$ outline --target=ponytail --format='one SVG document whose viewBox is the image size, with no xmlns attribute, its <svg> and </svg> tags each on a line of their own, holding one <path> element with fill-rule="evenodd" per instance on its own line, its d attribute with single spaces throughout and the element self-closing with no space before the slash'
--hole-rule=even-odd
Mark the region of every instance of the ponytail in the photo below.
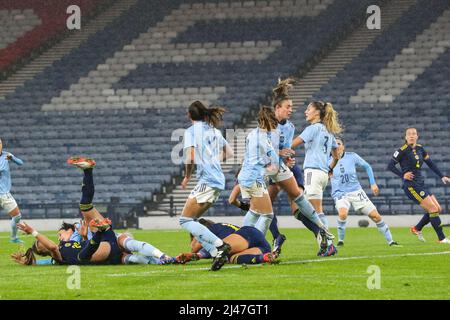
<svg viewBox="0 0 450 320">
<path fill-rule="evenodd" d="M 203 103 L 199 101 L 195 101 L 189 106 L 188 111 L 192 120 L 197 121 L 204 121 L 213 127 L 218 128 L 222 120 L 223 114 L 227 111 L 223 108 L 219 107 L 207 108 Z"/>
<path fill-rule="evenodd" d="M 323 119 L 323 123 L 326 127 L 328 131 L 329 132 L 335 135 L 340 134 L 343 130 L 338 118 L 338 112 L 335 111 L 332 105 L 332 104 L 328 102 L 324 104 L 325 110 L 325 115 Z"/>
<path fill-rule="evenodd" d="M 264 106 L 262 106 L 258 114 L 258 125 L 259 127 L 268 131 L 271 131 L 277 128 L 278 122 L 276 118 L 275 113 L 272 108 L 271 108 Z"/>
<path fill-rule="evenodd" d="M 226 111 L 226 109 L 221 107 L 213 107 L 207 109 L 206 118 L 207 119 L 205 119 L 207 123 L 216 128 L 218 128 L 219 127 L 223 117 L 223 115 Z"/>
<path fill-rule="evenodd" d="M 343 128 L 339 121 L 338 116 L 338 112 L 335 111 L 331 103 L 327 102 L 315 101 L 310 104 L 320 112 L 320 119 L 325 126 L 328 132 L 334 135 L 337 135 L 343 132 Z"/>
<path fill-rule="evenodd" d="M 272 105 L 274 108 L 281 103 L 286 100 L 290 100 L 289 91 L 293 86 L 293 84 L 296 81 L 292 78 L 288 78 L 283 80 L 279 79 L 277 84 L 273 89 Z"/>
</svg>

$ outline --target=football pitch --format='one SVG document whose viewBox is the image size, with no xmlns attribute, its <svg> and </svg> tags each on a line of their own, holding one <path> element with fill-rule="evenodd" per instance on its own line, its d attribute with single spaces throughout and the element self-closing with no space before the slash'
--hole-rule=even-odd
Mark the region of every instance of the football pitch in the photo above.
<svg viewBox="0 0 450 320">
<path fill-rule="evenodd" d="M 114 299 L 189 300 L 215 300 L 314 299 L 450 299 L 450 245 L 436 243 L 436 236 L 431 228 L 424 228 L 425 243 L 420 242 L 405 228 L 391 228 L 394 238 L 404 247 L 389 247 L 375 228 L 348 228 L 345 244 L 334 257 L 320 258 L 316 256 L 317 246 L 311 234 L 306 229 L 285 229 L 281 231 L 287 236 L 278 265 L 225 265 L 220 271 L 214 272 L 209 271 L 211 260 L 205 260 L 184 265 L 159 266 L 155 265 L 80 266 L 80 288 L 73 288 L 73 271 L 66 266 L 22 266 L 10 261 L 9 254 L 18 250 L 18 245 L 9 243 L 8 233 L 0 233 L 0 299 L 63 299 L 67 300 L 94 299 L 110 300 Z M 132 230 L 134 238 L 151 243 L 172 256 L 189 249 L 188 234 L 181 230 Z M 22 236 L 27 249 L 32 243 L 32 236 Z M 49 237 L 56 241 L 55 232 L 46 232 Z"/>
</svg>

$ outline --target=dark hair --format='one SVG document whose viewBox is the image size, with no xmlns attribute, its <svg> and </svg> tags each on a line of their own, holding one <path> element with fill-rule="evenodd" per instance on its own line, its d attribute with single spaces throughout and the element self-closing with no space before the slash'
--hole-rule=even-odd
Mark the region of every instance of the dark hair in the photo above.
<svg viewBox="0 0 450 320">
<path fill-rule="evenodd" d="M 263 129 L 265 129 L 269 131 L 274 130 L 276 127 L 277 129 L 278 121 L 276 117 L 273 109 L 265 106 L 264 106 L 262 107 L 261 107 L 259 112 L 258 115 L 258 126 Z"/>
<path fill-rule="evenodd" d="M 201 218 L 197 221 L 201 224 L 207 227 L 212 225 L 216 223 L 214 221 L 202 218 Z"/>
<path fill-rule="evenodd" d="M 295 83 L 294 79 L 290 78 L 288 78 L 284 80 L 279 79 L 278 82 L 277 86 L 272 89 L 273 93 L 272 104 L 273 108 L 277 108 L 275 107 L 283 102 L 283 101 L 291 99 L 288 93 L 289 90 L 293 87 L 293 83 Z"/>
<path fill-rule="evenodd" d="M 336 136 L 335 140 L 336 139 L 337 140 L 341 140 L 343 145 L 345 145 L 345 141 L 343 137 L 341 136 Z"/>
<path fill-rule="evenodd" d="M 406 144 L 408 143 L 406 139 L 406 132 L 411 129 L 417 130 L 415 131 L 418 132 L 416 127 L 409 126 L 411 127 L 407 127 L 404 132 L 403 138 Z"/>
<path fill-rule="evenodd" d="M 197 121 L 204 121 L 216 128 L 218 128 L 222 119 L 223 115 L 226 111 L 226 109 L 221 107 L 213 107 L 207 108 L 203 103 L 199 101 L 195 101 L 189 106 L 188 111 L 190 116 L 192 120 Z"/>
<path fill-rule="evenodd" d="M 40 251 L 37 246 L 38 242 L 38 240 L 37 240 L 33 243 L 32 247 L 27 250 L 28 253 L 28 250 L 31 250 L 31 252 L 40 256 L 48 256 L 48 253 L 46 252 Z"/>
<path fill-rule="evenodd" d="M 59 230 L 64 230 L 66 231 L 70 229 L 70 230 L 75 231 L 75 224 L 71 224 L 69 223 L 63 222 Z"/>
<path fill-rule="evenodd" d="M 310 103 L 314 108 L 320 112 L 320 118 L 323 123 L 327 129 L 329 133 L 336 135 L 341 133 L 343 130 L 342 126 L 339 121 L 338 116 L 338 112 L 335 111 L 331 103 L 327 102 L 318 101 L 314 101 Z"/>
</svg>

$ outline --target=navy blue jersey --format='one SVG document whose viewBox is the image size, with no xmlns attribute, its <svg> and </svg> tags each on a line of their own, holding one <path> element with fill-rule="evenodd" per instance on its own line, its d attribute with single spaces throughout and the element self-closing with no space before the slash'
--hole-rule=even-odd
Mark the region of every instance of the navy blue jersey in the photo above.
<svg viewBox="0 0 450 320">
<path fill-rule="evenodd" d="M 424 184 L 424 179 L 421 173 L 421 168 L 425 160 L 429 158 L 428 154 L 422 146 L 423 145 L 418 144 L 414 147 L 405 144 L 394 153 L 393 158 L 395 162 L 399 163 L 402 171 L 403 176 L 407 172 L 412 172 L 414 175 L 413 181 L 420 185 Z"/>
<path fill-rule="evenodd" d="M 231 224 L 223 223 L 216 223 L 208 227 L 208 229 L 219 238 L 223 239 L 232 234 L 236 231 L 240 229 L 240 227 Z"/>
<path fill-rule="evenodd" d="M 60 241 L 59 245 L 59 249 L 62 259 L 62 261 L 55 261 L 59 264 L 76 265 L 82 264 L 82 262 L 78 260 L 78 255 L 84 246 L 85 247 L 87 244 L 86 240 L 81 242 L 75 241 Z"/>
</svg>

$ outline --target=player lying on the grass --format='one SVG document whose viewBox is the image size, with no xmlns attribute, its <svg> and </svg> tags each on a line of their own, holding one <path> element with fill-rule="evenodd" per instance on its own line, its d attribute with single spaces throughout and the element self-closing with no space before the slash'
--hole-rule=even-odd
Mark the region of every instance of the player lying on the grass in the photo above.
<svg viewBox="0 0 450 320">
<path fill-rule="evenodd" d="M 36 238 L 36 242 L 34 243 L 32 248 L 28 249 L 24 257 L 28 259 L 25 263 L 21 262 L 21 253 L 12 254 L 12 258 L 17 262 L 24 264 L 32 264 L 34 260 L 33 252 L 41 256 L 51 256 L 55 264 L 70 265 L 95 264 L 121 264 L 122 253 L 119 248 L 115 234 L 112 230 L 109 219 L 102 220 L 95 220 L 91 221 L 90 226 L 96 230 L 91 240 L 82 242 L 70 240 L 66 241 L 61 241 L 57 244 L 40 233 L 32 227 L 24 222 L 18 223 L 18 228 L 27 234 L 31 234 Z"/>
<path fill-rule="evenodd" d="M 92 204 L 94 195 L 93 168 L 96 162 L 92 159 L 82 158 L 77 158 L 73 157 L 68 160 L 69 163 L 83 170 L 84 174 L 82 190 L 82 199 L 79 207 L 85 209 L 83 216 L 95 217 L 89 224 L 94 233 L 91 239 L 87 240 L 88 234 L 87 225 L 87 221 L 82 223 L 77 233 L 75 233 L 75 226 L 64 224 L 58 233 L 59 246 L 45 236 L 40 234 L 30 226 L 25 223 L 18 224 L 18 227 L 27 234 L 32 234 L 37 240 L 30 251 L 43 256 L 51 256 L 56 264 L 85 264 L 96 263 L 109 264 L 132 263 L 143 263 L 144 259 L 148 263 L 152 261 L 152 255 L 160 255 L 159 260 L 164 262 L 171 261 L 171 257 L 166 256 L 161 252 L 155 248 L 147 244 L 132 239 L 125 235 L 120 236 L 117 238 L 111 227 L 111 222 L 100 214 Z M 123 254 L 123 250 L 136 251 L 145 254 L 147 257 L 141 257 L 137 255 Z M 17 260 L 21 255 L 16 254 L 12 257 Z M 80 241 L 83 236 L 87 239 L 84 241 Z M 26 256 L 30 255 L 29 249 Z"/>
<path fill-rule="evenodd" d="M 344 242 L 347 216 L 351 206 L 356 212 L 368 215 L 371 220 L 376 223 L 377 228 L 384 236 L 390 247 L 399 245 L 393 239 L 389 228 L 382 218 L 377 209 L 368 197 L 360 185 L 357 174 L 356 167 L 361 167 L 365 169 L 368 174 L 372 191 L 375 196 L 379 196 L 379 190 L 374 177 L 373 171 L 370 165 L 355 152 L 345 152 L 345 144 L 343 138 L 336 138 L 337 148 L 340 159 L 335 167 L 331 178 L 332 194 L 338 213 L 338 246 L 343 246 Z"/>
<path fill-rule="evenodd" d="M 116 234 L 117 242 L 122 253 L 122 264 L 165 264 L 174 262 L 174 259 L 164 254 L 158 249 L 147 243 L 136 240 L 129 234 Z M 73 254 L 65 252 L 66 255 L 73 255 L 86 245 L 85 241 L 89 241 L 94 237 L 83 220 L 81 225 L 77 223 L 73 224 L 63 223 L 57 235 L 59 243 L 63 242 L 65 246 L 67 243 L 71 244 L 66 251 L 73 251 Z M 53 256 L 51 253 L 51 245 L 45 244 L 52 240 L 47 239 L 43 244 L 37 240 L 33 243 L 33 246 L 24 253 L 20 252 L 14 253 L 12 256 L 15 261 L 21 264 L 32 264 L 45 265 L 58 264 L 58 261 L 53 259 L 36 260 L 34 254 L 45 256 Z M 100 251 L 93 254 L 93 258 L 87 264 L 104 263 L 102 252 L 104 245 L 100 244 L 101 247 Z M 35 230 L 23 222 L 19 227 L 26 233 L 32 234 Z"/>
<path fill-rule="evenodd" d="M 439 243 L 450 243 L 450 239 L 446 238 L 442 228 L 441 221 L 439 214 L 443 211 L 437 199 L 428 189 L 425 185 L 425 181 L 421 172 L 424 161 L 432 171 L 441 179 L 444 184 L 450 183 L 450 178 L 446 176 L 442 173 L 431 159 L 429 155 L 421 145 L 417 143 L 419 137 L 416 128 L 411 127 L 406 129 L 405 136 L 405 144 L 395 152 L 387 168 L 403 180 L 403 189 L 406 195 L 413 201 L 421 206 L 426 212 L 418 224 L 410 229 L 412 233 L 418 236 L 418 240 L 425 241 L 421 232 L 422 228 L 430 222 L 438 237 Z M 400 163 L 401 171 L 395 166 Z"/>
<path fill-rule="evenodd" d="M 316 239 L 319 246 L 319 252 L 316 254 L 319 256 L 331 256 L 336 253 L 333 242 L 327 235 L 324 230 L 319 228 L 319 227 L 304 216 L 299 210 L 295 204 L 291 204 L 293 205 L 294 215 L 301 218 L 301 220 L 304 224 L 314 235 Z M 244 211 L 249 211 L 249 203 L 245 199 L 239 200 L 238 197 L 241 192 L 238 183 L 233 188 L 231 192 L 228 200 L 229 204 L 233 205 L 239 208 Z M 282 242 L 274 242 L 272 253 L 278 257 L 281 253 L 281 248 Z"/>
<path fill-rule="evenodd" d="M 239 227 L 231 224 L 221 223 L 217 223 L 202 218 L 197 221 L 207 227 L 213 233 L 220 238 L 229 243 L 231 247 L 231 251 L 229 255 L 229 262 L 236 264 L 248 264 L 275 263 L 277 256 L 271 253 L 271 247 L 260 230 L 250 226 Z M 212 258 L 208 251 L 204 249 L 200 243 L 191 234 L 191 252 L 187 253 L 182 253 L 176 257 L 177 262 L 184 263 L 201 259 Z M 223 265 L 214 264 L 211 270 L 215 271 L 220 269 Z"/>
<path fill-rule="evenodd" d="M 2 140 L 0 138 L 0 208 L 7 212 L 11 218 L 11 236 L 10 243 L 22 243 L 17 234 L 17 223 L 20 222 L 22 216 L 21 215 L 20 210 L 14 198 L 10 193 L 11 187 L 11 176 L 9 162 L 11 161 L 20 166 L 23 165 L 23 161 L 12 154 L 3 150 Z"/>
</svg>

